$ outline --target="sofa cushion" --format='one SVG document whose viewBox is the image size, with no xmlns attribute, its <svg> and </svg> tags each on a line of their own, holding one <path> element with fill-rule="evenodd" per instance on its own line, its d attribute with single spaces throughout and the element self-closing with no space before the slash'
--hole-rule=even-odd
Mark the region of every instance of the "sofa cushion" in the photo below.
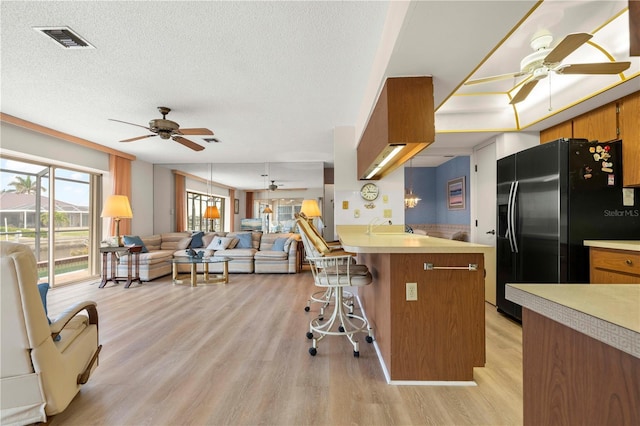
<svg viewBox="0 0 640 426">
<path fill-rule="evenodd" d="M 255 253 L 254 258 L 264 260 L 284 260 L 288 259 L 288 253 L 281 250 L 273 251 L 275 250 L 265 250 L 263 251 L 259 251 Z"/>
<path fill-rule="evenodd" d="M 161 233 L 161 245 L 160 249 L 164 250 L 168 250 L 175 251 L 179 242 L 183 239 L 192 235 L 188 232 L 172 232 L 168 233 Z"/>
<path fill-rule="evenodd" d="M 155 235 L 147 236 L 141 237 L 141 238 L 148 250 L 149 251 L 160 250 L 161 248 L 162 239 L 161 235 L 157 234 Z"/>
<path fill-rule="evenodd" d="M 162 262 L 166 262 L 172 258 L 174 251 L 172 250 L 158 250 L 145 253 L 141 253 L 139 256 L 139 266 L 149 265 Z M 135 255 L 131 256 L 121 256 L 119 262 L 120 265 L 127 265 L 130 257 L 135 264 Z"/>
<path fill-rule="evenodd" d="M 178 242 L 176 248 L 180 250 L 184 250 L 188 248 L 191 242 L 192 237 L 187 237 L 185 238 L 184 238 Z"/>
<path fill-rule="evenodd" d="M 125 235 L 124 237 L 123 235 L 125 247 L 126 246 L 131 246 L 133 245 L 138 246 L 142 246 L 141 252 L 143 253 L 147 253 L 149 251 L 145 245 L 142 239 L 138 236 L 129 235 Z"/>
<path fill-rule="evenodd" d="M 253 259 L 255 254 L 256 254 L 257 250 L 252 248 L 243 249 L 239 248 L 229 249 L 215 251 L 214 257 L 228 257 L 234 259 Z"/>
</svg>

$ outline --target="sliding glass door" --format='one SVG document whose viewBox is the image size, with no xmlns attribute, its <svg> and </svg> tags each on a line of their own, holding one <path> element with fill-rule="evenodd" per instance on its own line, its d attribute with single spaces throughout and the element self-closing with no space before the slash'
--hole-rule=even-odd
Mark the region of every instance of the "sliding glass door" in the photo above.
<svg viewBox="0 0 640 426">
<path fill-rule="evenodd" d="M 95 214 L 93 190 L 99 180 L 99 176 L 84 172 L 14 159 L 0 158 L 0 218 L 1 224 L 0 239 L 29 245 L 33 250 L 37 261 L 40 281 L 49 283 L 53 286 L 86 279 L 96 275 L 96 255 L 92 248 L 96 246 L 97 232 L 92 218 Z"/>
</svg>

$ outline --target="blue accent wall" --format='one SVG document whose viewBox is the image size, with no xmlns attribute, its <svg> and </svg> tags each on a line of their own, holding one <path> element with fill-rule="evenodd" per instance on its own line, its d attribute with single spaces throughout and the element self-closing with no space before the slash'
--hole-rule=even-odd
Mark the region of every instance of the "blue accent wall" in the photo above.
<svg viewBox="0 0 640 426">
<path fill-rule="evenodd" d="M 405 209 L 405 224 L 455 224 L 470 225 L 469 185 L 470 157 L 466 156 L 452 158 L 453 159 L 437 167 L 414 167 L 411 172 L 413 177 L 413 192 L 422 199 L 414 209 Z M 463 176 L 465 177 L 465 210 L 449 210 L 447 204 L 447 181 Z M 405 168 L 405 180 L 407 188 L 410 182 L 410 173 L 409 168 Z"/>
<path fill-rule="evenodd" d="M 415 167 L 410 170 L 405 167 L 405 187 L 409 188 L 411 176 L 413 181 L 413 193 L 421 200 L 415 208 L 411 209 L 405 209 L 405 224 L 429 224 L 436 223 L 436 204 L 432 201 L 436 199 L 436 173 L 437 169 L 432 167 Z"/>
</svg>

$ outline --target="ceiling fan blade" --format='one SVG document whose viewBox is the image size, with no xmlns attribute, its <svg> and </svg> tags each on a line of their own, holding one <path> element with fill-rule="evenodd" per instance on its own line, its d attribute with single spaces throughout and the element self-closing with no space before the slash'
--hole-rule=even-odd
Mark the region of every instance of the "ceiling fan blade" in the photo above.
<svg viewBox="0 0 640 426">
<path fill-rule="evenodd" d="M 489 82 L 509 79 L 519 77 L 527 74 L 520 72 L 512 73 L 492 76 L 483 78 L 469 80 L 463 84 L 468 85 L 479 84 Z"/>
<path fill-rule="evenodd" d="M 155 134 L 150 134 L 152 135 L 148 135 L 137 137 L 136 137 L 129 139 L 122 140 L 119 142 L 130 142 L 151 137 L 158 136 Z"/>
<path fill-rule="evenodd" d="M 179 130 L 178 128 L 178 133 L 185 135 L 214 135 L 213 131 L 210 130 L 205 128 L 180 128 Z"/>
<path fill-rule="evenodd" d="M 569 34 L 556 46 L 552 50 L 544 59 L 544 64 L 549 64 L 558 63 L 593 37 L 591 34 L 585 33 L 572 33 L 574 34 Z"/>
<path fill-rule="evenodd" d="M 201 146 L 185 138 L 178 136 L 173 136 L 172 139 L 177 142 L 195 151 L 200 151 L 205 149 Z"/>
<path fill-rule="evenodd" d="M 530 80 L 522 86 L 520 90 L 518 92 L 513 98 L 510 102 L 510 104 L 515 104 L 520 102 L 526 99 L 526 98 L 533 89 L 537 84 L 539 80 Z"/>
<path fill-rule="evenodd" d="M 606 62 L 604 63 L 574 64 L 563 65 L 554 71 L 557 73 L 562 74 L 617 74 L 622 72 L 629 68 L 631 64 L 630 62 Z"/>
<path fill-rule="evenodd" d="M 140 125 L 133 123 L 128 122 L 115 119 L 109 119 L 107 120 L 118 122 L 135 126 L 144 128 L 148 130 L 150 130 L 150 128 L 145 126 Z"/>
</svg>

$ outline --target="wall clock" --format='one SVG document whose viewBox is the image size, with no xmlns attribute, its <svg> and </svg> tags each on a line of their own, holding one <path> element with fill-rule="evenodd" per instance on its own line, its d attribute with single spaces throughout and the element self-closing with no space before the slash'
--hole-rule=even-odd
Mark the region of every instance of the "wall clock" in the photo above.
<svg viewBox="0 0 640 426">
<path fill-rule="evenodd" d="M 372 201 L 376 199 L 378 197 L 379 193 L 379 188 L 373 183 L 366 183 L 361 189 L 360 194 L 363 199 L 368 201 Z"/>
</svg>

